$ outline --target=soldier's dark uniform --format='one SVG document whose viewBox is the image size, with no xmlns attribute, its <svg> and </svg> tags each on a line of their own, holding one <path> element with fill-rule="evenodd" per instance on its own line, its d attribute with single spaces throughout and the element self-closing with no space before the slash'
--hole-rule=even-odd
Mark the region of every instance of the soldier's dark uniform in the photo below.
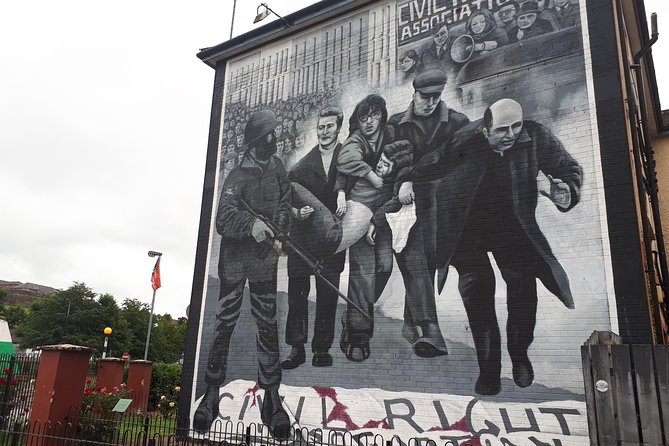
<svg viewBox="0 0 669 446">
<path fill-rule="evenodd" d="M 240 314 L 244 287 L 248 281 L 251 301 L 251 311 L 257 327 L 256 343 L 258 364 L 258 385 L 266 391 L 260 418 L 274 432 L 275 437 L 283 439 L 288 436 L 289 420 L 281 405 L 278 389 L 281 379 L 276 311 L 277 271 L 278 255 L 268 240 L 258 243 L 252 234 L 258 219 L 249 212 L 248 208 L 272 222 L 281 231 L 288 233 L 290 220 L 291 198 L 291 189 L 286 172 L 280 160 L 272 154 L 276 151 L 274 129 L 277 117 L 269 109 L 254 113 L 247 125 L 244 136 L 250 147 L 242 163 L 231 171 L 224 182 L 216 216 L 216 228 L 221 237 L 218 270 L 220 282 L 219 305 L 215 333 L 208 359 L 205 375 L 207 390 L 194 416 L 194 428 L 200 431 L 207 431 L 218 414 L 218 393 L 226 378 L 230 339 Z M 259 149 L 269 156 L 265 161 L 258 161 L 248 153 L 258 154 Z"/>
<path fill-rule="evenodd" d="M 272 249 L 263 260 L 258 254 L 262 246 L 251 237 L 251 229 L 256 219 L 241 205 L 240 196 L 256 212 L 272 220 L 277 227 L 287 234 L 290 220 L 290 184 L 281 161 L 273 155 L 265 171 L 247 155 L 240 166 L 234 169 L 225 181 L 217 212 L 216 223 L 217 232 L 222 235 L 218 270 L 220 281 L 220 311 L 217 316 L 216 337 L 213 342 L 205 376 L 206 384 L 220 386 L 225 381 L 230 337 L 240 313 L 244 286 L 248 279 L 252 312 L 257 326 L 258 382 L 262 388 L 280 385 L 281 375 L 276 316 L 277 262 L 278 256 Z"/>
</svg>

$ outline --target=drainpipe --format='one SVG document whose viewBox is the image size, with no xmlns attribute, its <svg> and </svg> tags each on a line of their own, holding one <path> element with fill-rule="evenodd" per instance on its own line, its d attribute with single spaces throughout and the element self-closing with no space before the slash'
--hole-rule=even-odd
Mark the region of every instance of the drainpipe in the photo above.
<svg viewBox="0 0 669 446">
<path fill-rule="evenodd" d="M 652 46 L 658 39 L 659 35 L 657 29 L 657 13 L 651 14 L 651 38 L 634 56 L 634 64 L 629 67 L 636 72 L 636 78 L 638 97 L 641 116 L 641 124 L 644 137 L 644 145 L 643 149 L 645 153 L 647 162 L 647 174 L 649 185 L 648 191 L 651 205 L 660 265 L 660 271 L 662 278 L 662 288 L 666 295 L 669 291 L 669 270 L 665 248 L 659 205 L 657 180 L 653 147 L 648 128 L 648 118 L 647 114 L 642 72 L 640 63 Z"/>
</svg>

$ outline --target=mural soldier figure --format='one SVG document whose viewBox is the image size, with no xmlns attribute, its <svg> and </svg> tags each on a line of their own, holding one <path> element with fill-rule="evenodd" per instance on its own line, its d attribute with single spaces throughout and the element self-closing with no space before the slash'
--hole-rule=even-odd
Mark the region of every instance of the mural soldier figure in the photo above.
<svg viewBox="0 0 669 446">
<path fill-rule="evenodd" d="M 289 173 L 290 181 L 300 184 L 310 192 L 332 213 L 337 210 L 337 194 L 335 190 L 335 181 L 337 176 L 336 163 L 341 147 L 338 137 L 343 121 L 343 113 L 338 107 L 328 107 L 320 111 L 317 127 L 318 144 L 299 161 Z M 312 271 L 295 253 L 288 256 L 288 285 L 289 307 L 286 325 L 286 343 L 292 346 L 291 354 L 281 363 L 282 369 L 294 369 L 305 362 L 305 345 L 308 335 L 308 300 Z M 313 360 L 312 365 L 316 367 L 332 366 L 332 356 L 328 353 L 334 339 L 335 319 L 338 297 L 337 293 L 317 278 L 316 283 L 317 300 L 312 343 Z M 307 222 L 302 221 L 311 217 L 314 207 L 304 206 L 295 212 L 295 218 L 291 230 L 291 237 L 318 259 L 325 258 L 320 253 L 324 244 L 324 240 L 317 238 Z M 339 285 L 340 275 L 343 270 L 346 254 L 345 250 L 326 258 L 323 264 L 322 275 L 337 288 Z"/>
<path fill-rule="evenodd" d="M 500 332 L 495 311 L 495 276 L 487 253 L 492 252 L 507 287 L 507 347 L 512 361 L 514 382 L 520 387 L 529 387 L 535 376 L 527 353 L 534 336 L 537 306 L 537 278 L 570 309 L 575 308 L 567 274 L 554 255 L 538 224 L 535 216 L 538 198 L 537 176 L 541 170 L 551 183 L 550 192 L 540 191 L 562 212 L 570 211 L 579 201 L 582 176 L 582 169 L 547 128 L 533 121 L 524 120 L 521 106 L 512 99 L 500 99 L 487 109 L 482 120 L 472 123 L 455 134 L 451 143 L 422 159 L 415 166 L 411 174 L 426 181 L 442 178 L 438 189 L 439 253 L 439 289 L 443 287 L 449 265 L 453 265 L 459 273 L 459 289 L 467 314 L 477 353 L 480 372 L 474 391 L 482 395 L 494 395 L 501 391 L 501 349 Z"/>
<path fill-rule="evenodd" d="M 447 354 L 447 348 L 438 324 L 434 287 L 434 278 L 436 269 L 435 252 L 436 213 L 435 186 L 429 183 L 421 182 L 414 192 L 413 182 L 407 181 L 402 184 L 399 190 L 398 197 L 402 204 L 416 203 L 416 223 L 411 230 L 407 244 L 403 251 L 396 256 L 403 278 L 406 290 L 403 335 L 412 345 L 415 353 L 422 357 L 432 357 Z M 391 117 L 388 123 L 395 128 L 396 140 L 407 139 L 413 145 L 413 160 L 417 160 L 433 151 L 469 122 L 466 116 L 449 108 L 440 98 L 448 79 L 442 70 L 428 70 L 415 77 L 413 84 L 414 90 L 413 99 L 406 110 Z"/>
<path fill-rule="evenodd" d="M 273 240 L 274 232 L 262 221 L 249 213 L 254 212 L 273 222 L 282 231 L 287 232 L 290 224 L 291 196 L 290 184 L 281 161 L 274 156 L 276 149 L 275 128 L 277 124 L 275 114 L 268 109 L 253 113 L 244 130 L 244 138 L 248 148 L 242 163 L 233 169 L 225 180 L 216 215 L 216 227 L 221 239 L 218 271 L 220 282 L 220 312 L 217 316 L 216 335 L 212 343 L 205 374 L 206 392 L 194 415 L 193 427 L 199 431 L 207 431 L 219 412 L 219 387 L 225 383 L 231 337 L 240 314 L 245 284 L 249 285 L 252 314 L 257 326 L 256 344 L 258 364 L 258 384 L 265 392 L 260 417 L 276 438 L 285 439 L 289 434 L 290 421 L 282 406 L 278 391 L 281 379 L 276 313 L 277 265 L 280 243 Z"/>
</svg>

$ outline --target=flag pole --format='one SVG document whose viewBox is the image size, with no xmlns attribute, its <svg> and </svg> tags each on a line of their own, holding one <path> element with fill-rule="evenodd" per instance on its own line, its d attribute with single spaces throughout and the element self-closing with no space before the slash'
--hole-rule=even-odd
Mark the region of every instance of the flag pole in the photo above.
<svg viewBox="0 0 669 446">
<path fill-rule="evenodd" d="M 147 360 L 148 354 L 149 345 L 151 333 L 154 307 L 156 291 L 154 288 L 151 306 L 147 332 L 145 348 L 144 355 L 144 360 Z"/>
<path fill-rule="evenodd" d="M 148 323 L 146 341 L 144 355 L 144 360 L 147 360 L 151 333 L 152 327 L 152 322 L 154 309 L 155 299 L 157 289 L 161 287 L 160 272 L 160 261 L 162 254 L 161 252 L 153 251 L 149 251 L 148 254 L 149 257 L 158 257 L 152 273 L 151 279 L 153 291 L 152 301 L 151 304 L 149 321 Z"/>
</svg>

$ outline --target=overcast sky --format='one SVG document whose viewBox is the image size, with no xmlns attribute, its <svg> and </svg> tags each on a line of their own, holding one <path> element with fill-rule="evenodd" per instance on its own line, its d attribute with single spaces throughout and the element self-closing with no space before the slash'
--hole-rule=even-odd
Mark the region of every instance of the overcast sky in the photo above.
<svg viewBox="0 0 669 446">
<path fill-rule="evenodd" d="M 186 2 L 165 0 L 99 2 L 88 0 L 39 0 L 6 2 L 3 7 L 0 35 L 0 279 L 32 282 L 65 289 L 75 281 L 84 282 L 98 293 L 112 293 L 119 302 L 128 297 L 151 303 L 150 276 L 154 261 L 145 254 L 151 249 L 164 252 L 161 265 L 163 286 L 157 293 L 156 312 L 183 317 L 190 298 L 202 190 L 214 71 L 196 58 L 197 49 L 212 46 L 229 39 L 232 0 Z M 668 72 L 663 65 L 669 45 L 669 9 L 667 0 L 646 0 L 646 10 L 659 12 L 661 37 L 653 52 L 659 79 Z M 239 1 L 236 12 L 234 36 L 252 29 L 258 2 Z M 313 3 L 305 0 L 269 1 L 275 12 L 286 15 Z M 660 92 L 665 108 L 669 103 L 669 88 Z"/>
</svg>

